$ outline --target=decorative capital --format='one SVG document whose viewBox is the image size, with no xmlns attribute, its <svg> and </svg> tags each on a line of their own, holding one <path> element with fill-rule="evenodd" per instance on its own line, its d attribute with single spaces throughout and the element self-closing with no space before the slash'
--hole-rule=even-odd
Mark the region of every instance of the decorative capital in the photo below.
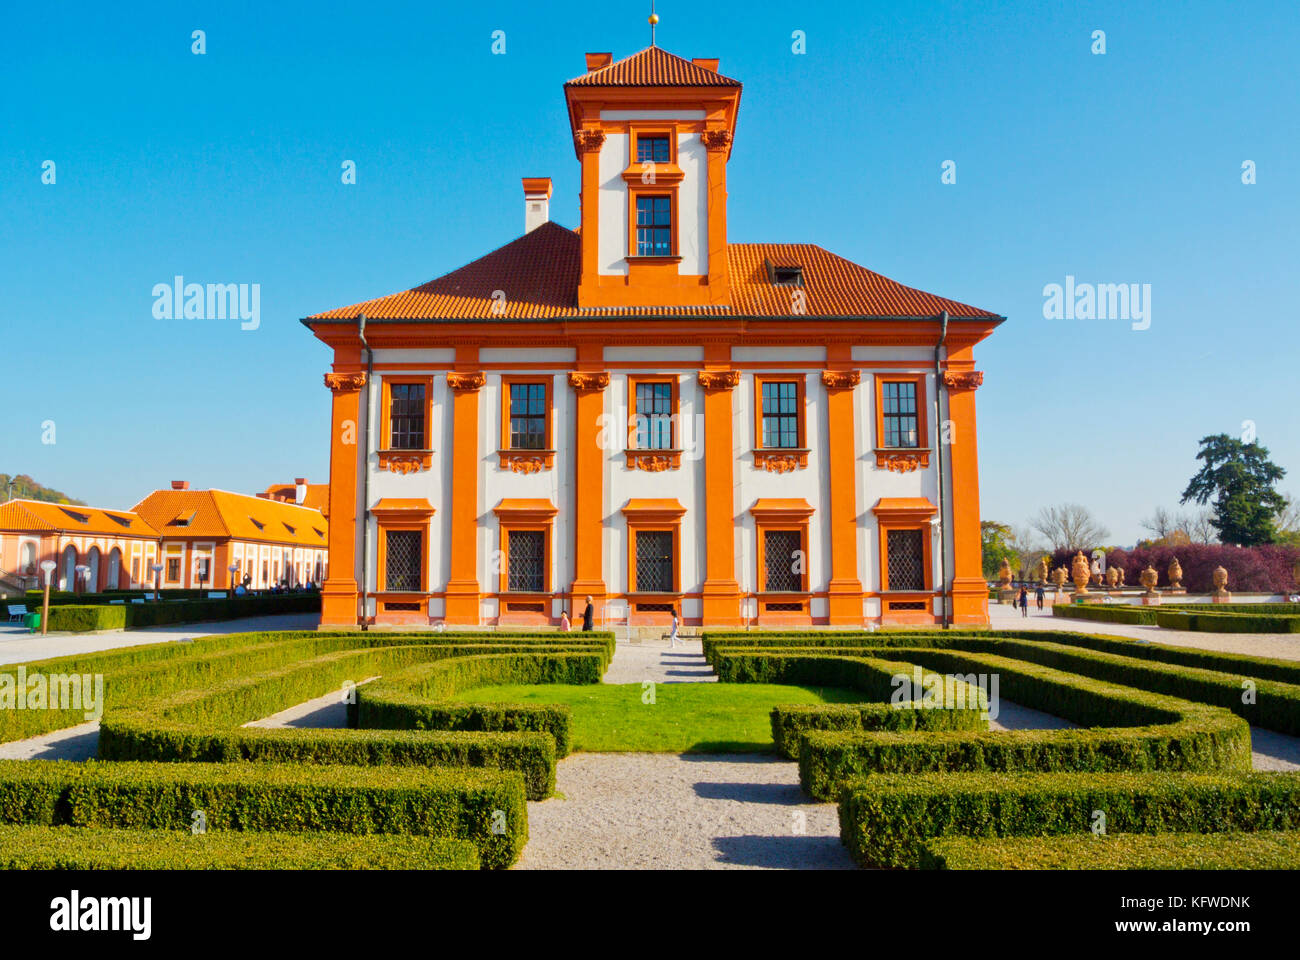
<svg viewBox="0 0 1300 960">
<path fill-rule="evenodd" d="M 847 389 L 857 386 L 862 378 L 859 370 L 823 370 L 821 374 L 822 381 L 828 390 L 836 390 Z"/>
<path fill-rule="evenodd" d="M 723 390 L 731 390 L 739 384 L 740 378 L 739 370 L 703 370 L 698 373 L 698 381 L 704 390 L 708 391 Z"/>
<path fill-rule="evenodd" d="M 729 148 L 733 139 L 731 133 L 726 130 L 706 130 L 702 135 L 703 142 L 707 150 L 712 151 L 723 151 Z"/>
<path fill-rule="evenodd" d="M 574 133 L 574 140 L 576 149 L 580 153 L 595 152 L 601 150 L 606 138 L 605 133 L 599 130 L 584 129 Z"/>
<path fill-rule="evenodd" d="M 959 373 L 949 372 L 943 373 L 943 381 L 946 387 L 951 390 L 974 390 L 983 384 L 984 373 L 980 371 L 970 371 Z"/>
<path fill-rule="evenodd" d="M 366 373 L 325 373 L 324 378 L 324 385 L 335 393 L 341 393 L 360 390 L 366 384 Z"/>
<path fill-rule="evenodd" d="M 576 371 L 570 373 L 568 378 L 571 388 L 580 393 L 603 391 L 609 385 L 610 379 L 609 373 L 604 371 Z"/>
<path fill-rule="evenodd" d="M 450 372 L 447 375 L 447 381 L 450 388 L 457 393 L 468 392 L 476 392 L 484 386 L 486 381 L 485 375 L 481 372 L 464 373 Z"/>
</svg>

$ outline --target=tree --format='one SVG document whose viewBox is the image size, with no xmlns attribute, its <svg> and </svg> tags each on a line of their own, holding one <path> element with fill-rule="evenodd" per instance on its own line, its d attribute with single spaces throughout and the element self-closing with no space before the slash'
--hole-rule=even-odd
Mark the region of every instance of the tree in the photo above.
<svg viewBox="0 0 1300 960">
<path fill-rule="evenodd" d="M 981 521 L 982 553 L 982 566 L 985 580 L 996 580 L 1004 558 L 1015 569 L 1019 563 L 1019 556 L 1011 542 L 1013 534 L 1009 525 L 993 521 Z"/>
<path fill-rule="evenodd" d="M 1191 542 L 1199 544 L 1213 544 L 1218 542 L 1217 532 L 1213 523 L 1213 512 L 1205 507 L 1189 515 L 1189 525 L 1187 531 Z"/>
<path fill-rule="evenodd" d="M 1275 521 L 1278 534 L 1278 542 L 1284 543 L 1291 546 L 1300 546 L 1300 504 L 1291 494 L 1283 494 L 1284 504 Z"/>
<path fill-rule="evenodd" d="M 1276 518 L 1285 508 L 1285 499 L 1273 486 L 1285 476 L 1285 470 L 1268 460 L 1268 450 L 1257 442 L 1245 443 L 1226 434 L 1203 437 L 1197 459 L 1203 461 L 1202 467 L 1189 483 L 1182 496 L 1181 503 L 1192 501 L 1204 505 L 1213 499 L 1214 515 L 1211 521 L 1223 543 L 1251 546 L 1274 542 L 1277 537 Z"/>
<path fill-rule="evenodd" d="M 1082 550 L 1087 551 L 1100 545 L 1109 535 L 1109 530 L 1095 518 L 1086 507 L 1072 502 L 1043 508 L 1029 521 L 1032 527 L 1045 537 L 1054 550 L 1068 549 L 1073 551 Z"/>
</svg>

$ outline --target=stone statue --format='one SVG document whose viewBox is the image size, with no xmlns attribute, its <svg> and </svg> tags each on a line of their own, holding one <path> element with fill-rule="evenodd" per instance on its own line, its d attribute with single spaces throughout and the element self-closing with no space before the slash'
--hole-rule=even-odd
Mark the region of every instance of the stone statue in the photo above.
<svg viewBox="0 0 1300 960">
<path fill-rule="evenodd" d="M 1108 589 L 1113 591 L 1117 588 L 1118 582 L 1118 571 L 1114 566 L 1107 569 L 1106 577 L 1106 581 Z"/>
<path fill-rule="evenodd" d="M 1212 594 L 1212 599 L 1217 602 L 1223 602 L 1231 600 L 1231 594 L 1226 588 L 1228 580 L 1228 573 L 1224 567 L 1218 565 L 1212 573 L 1212 581 L 1214 586 L 1214 590 Z"/>
<path fill-rule="evenodd" d="M 1091 562 L 1091 574 L 1092 582 L 1100 586 L 1103 581 L 1103 577 L 1101 569 L 1101 564 L 1099 559 L 1093 558 Z"/>
<path fill-rule="evenodd" d="M 1008 561 L 1005 557 L 1001 563 L 999 571 L 1000 588 L 1006 590 L 1012 588 L 1012 583 L 1013 575 Z"/>
<path fill-rule="evenodd" d="M 1111 569 L 1117 570 L 1117 586 L 1122 589 L 1125 585 L 1126 573 L 1124 567 L 1115 567 Z"/>
<path fill-rule="evenodd" d="M 1145 596 L 1156 596 L 1155 588 L 1158 581 L 1158 573 L 1149 562 L 1145 569 L 1141 571 L 1139 578 L 1141 584 L 1145 589 Z"/>
<path fill-rule="evenodd" d="M 1049 573 L 1048 568 L 1048 560 L 1046 556 L 1042 556 L 1039 561 L 1036 572 L 1039 583 L 1044 584 L 1047 582 Z"/>
<path fill-rule="evenodd" d="M 1175 557 L 1170 564 L 1168 569 L 1169 587 L 1167 588 L 1169 592 L 1186 592 L 1180 583 L 1183 575 L 1183 571 L 1177 558 Z"/>
<path fill-rule="evenodd" d="M 1076 596 L 1089 594 L 1088 585 L 1090 578 L 1090 570 L 1088 561 L 1080 549 L 1072 560 L 1071 571 L 1071 578 L 1076 588 Z"/>
<path fill-rule="evenodd" d="M 1056 587 L 1055 597 L 1060 598 L 1063 594 L 1063 586 L 1068 578 L 1068 572 L 1064 566 L 1058 566 L 1052 574 L 1052 580 Z"/>
</svg>

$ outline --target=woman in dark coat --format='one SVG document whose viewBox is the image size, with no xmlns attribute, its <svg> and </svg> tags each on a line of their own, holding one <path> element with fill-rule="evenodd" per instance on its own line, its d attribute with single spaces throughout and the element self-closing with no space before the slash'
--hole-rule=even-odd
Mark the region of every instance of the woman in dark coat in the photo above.
<svg viewBox="0 0 1300 960">
<path fill-rule="evenodd" d="M 593 631 L 594 609 L 591 595 L 586 596 L 586 605 L 582 616 L 583 626 L 583 631 L 588 632 Z"/>
</svg>

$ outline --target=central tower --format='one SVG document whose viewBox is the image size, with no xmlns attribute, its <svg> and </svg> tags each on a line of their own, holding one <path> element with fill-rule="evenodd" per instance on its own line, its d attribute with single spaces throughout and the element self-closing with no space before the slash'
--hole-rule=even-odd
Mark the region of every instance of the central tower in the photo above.
<svg viewBox="0 0 1300 960">
<path fill-rule="evenodd" d="M 742 84 L 718 73 L 718 59 L 685 60 L 653 45 L 617 63 L 608 52 L 586 54 L 587 73 L 564 84 L 576 154 L 581 164 L 581 267 L 577 301 L 580 308 L 618 307 L 731 306 L 726 227 L 726 164 L 730 156 Z"/>
</svg>

